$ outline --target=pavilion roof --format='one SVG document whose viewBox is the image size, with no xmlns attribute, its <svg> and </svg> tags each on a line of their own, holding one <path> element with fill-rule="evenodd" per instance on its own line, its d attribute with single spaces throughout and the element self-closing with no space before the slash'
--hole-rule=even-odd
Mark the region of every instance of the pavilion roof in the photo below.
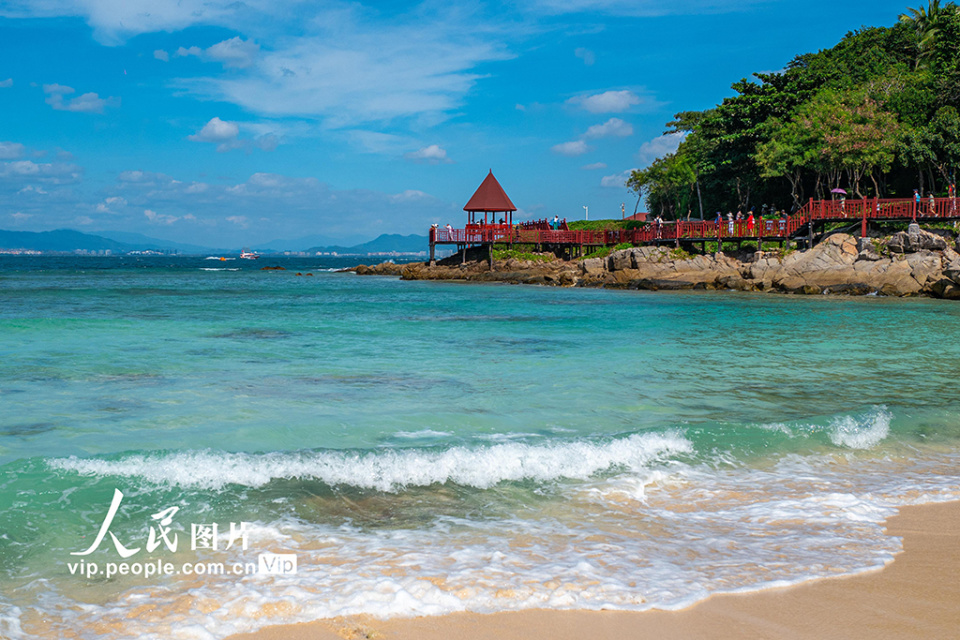
<svg viewBox="0 0 960 640">
<path fill-rule="evenodd" d="M 517 209 L 494 176 L 491 171 L 464 207 L 464 211 L 499 212 L 517 211 Z"/>
</svg>

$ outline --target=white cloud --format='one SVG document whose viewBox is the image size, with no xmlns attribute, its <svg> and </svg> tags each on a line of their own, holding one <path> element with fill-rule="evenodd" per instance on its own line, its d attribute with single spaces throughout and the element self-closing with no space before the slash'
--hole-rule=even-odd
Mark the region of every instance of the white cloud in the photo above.
<svg viewBox="0 0 960 640">
<path fill-rule="evenodd" d="M 243 69 L 251 66 L 255 61 L 260 50 L 260 46 L 251 40 L 244 40 L 238 36 L 218 43 L 204 49 L 197 46 L 185 47 L 179 47 L 174 54 L 177 57 L 196 57 L 202 60 L 220 62 L 227 68 Z"/>
<path fill-rule="evenodd" d="M 678 132 L 676 133 L 666 134 L 642 144 L 637 154 L 637 159 L 646 166 L 653 162 L 656 159 L 672 153 L 676 151 L 680 144 L 686 138 L 687 132 Z"/>
<path fill-rule="evenodd" d="M 218 117 L 214 117 L 208 121 L 200 131 L 196 134 L 189 136 L 189 140 L 204 142 L 221 143 L 236 139 L 239 133 L 239 127 L 236 123 L 222 120 Z"/>
<path fill-rule="evenodd" d="M 239 139 L 241 127 L 240 123 L 222 120 L 218 117 L 214 117 L 204 125 L 202 129 L 195 134 L 188 136 L 188 140 L 217 144 L 217 152 L 225 152 L 235 149 L 244 149 L 248 151 L 255 147 L 265 151 L 272 151 L 276 149 L 280 142 L 279 136 L 269 130 L 267 125 L 252 123 L 244 123 L 243 128 L 254 132 L 261 131 L 266 132 L 253 139 Z"/>
<path fill-rule="evenodd" d="M 414 201 L 419 201 L 433 199 L 433 196 L 419 190 L 406 190 L 400 193 L 389 195 L 389 200 L 393 203 L 398 203 Z"/>
<path fill-rule="evenodd" d="M 221 62 L 228 69 L 214 71 L 207 77 L 184 77 L 174 81 L 176 87 L 201 98 L 227 101 L 259 116 L 300 117 L 323 120 L 327 128 L 347 128 L 406 117 L 438 122 L 459 109 L 477 81 L 491 73 L 489 63 L 513 58 L 507 44 L 536 30 L 529 20 L 496 14 L 473 4 L 424 2 L 400 11 L 380 12 L 370 3 L 321 2 L 310 3 L 299 0 L 185 0 L 157 2 L 153 0 L 9 0 L 0 5 L 0 17 L 78 17 L 89 23 L 98 42 L 115 46 L 140 33 L 180 32 L 191 26 L 223 28 L 241 35 L 208 47 L 181 47 L 167 56 L 192 56 Z"/>
<path fill-rule="evenodd" d="M 0 88 L 9 88 L 13 86 L 13 81 L 12 77 L 2 81 L 0 81 Z"/>
<path fill-rule="evenodd" d="M 163 225 L 167 226 L 171 225 L 181 219 L 180 217 L 164 214 L 160 214 L 150 209 L 145 209 L 143 213 L 151 225 L 152 224 Z"/>
<path fill-rule="evenodd" d="M 228 216 L 226 219 L 227 221 L 240 227 L 245 229 L 249 227 L 248 217 L 244 216 Z"/>
<path fill-rule="evenodd" d="M 0 159 L 6 160 L 21 158 L 25 150 L 24 144 L 0 141 Z"/>
<path fill-rule="evenodd" d="M 79 216 L 73 220 L 74 224 L 84 226 L 88 226 L 94 223 L 94 220 L 88 216 Z"/>
<path fill-rule="evenodd" d="M 404 148 L 409 148 L 413 142 L 406 137 L 367 130 L 352 130 L 344 132 L 350 142 L 366 152 L 378 154 L 399 155 Z"/>
<path fill-rule="evenodd" d="M 131 183 L 153 185 L 158 178 L 165 178 L 164 174 L 159 174 L 137 170 L 133 171 L 125 171 L 119 174 L 118 179 L 121 183 Z"/>
<path fill-rule="evenodd" d="M 163 50 L 155 50 L 153 53 L 154 58 L 165 62 L 169 62 L 169 55 L 167 51 Z"/>
<path fill-rule="evenodd" d="M 592 66 L 596 60 L 596 56 L 594 52 L 588 49 L 581 47 L 575 49 L 574 54 L 576 57 L 582 59 L 586 66 Z"/>
<path fill-rule="evenodd" d="M 259 45 L 250 40 L 243 41 L 240 37 L 235 37 L 210 46 L 205 52 L 206 57 L 223 63 L 225 67 L 238 68 L 245 68 L 252 65 L 260 50 Z"/>
<path fill-rule="evenodd" d="M 632 107 L 641 103 L 640 97 L 633 92 L 628 90 L 608 91 L 598 94 L 583 96 L 577 96 L 568 100 L 569 104 L 576 105 L 591 113 L 617 113 L 627 111 Z"/>
<path fill-rule="evenodd" d="M 535 10 L 554 15 L 584 13 L 600 13 L 617 16 L 636 17 L 651 17 L 673 15 L 694 15 L 723 13 L 743 11 L 769 0 L 674 0 L 670 2 L 662 2 L 662 0 L 530 0 L 530 4 Z"/>
<path fill-rule="evenodd" d="M 618 118 L 613 117 L 604 123 L 591 126 L 583 136 L 588 139 L 594 139 L 606 137 L 625 137 L 633 135 L 633 129 L 632 125 Z"/>
<path fill-rule="evenodd" d="M 630 169 L 620 173 L 603 177 L 601 180 L 601 186 L 607 188 L 625 188 L 625 184 L 632 172 L 637 169 Z"/>
<path fill-rule="evenodd" d="M 95 207 L 96 212 L 112 214 L 117 213 L 117 209 L 128 205 L 127 200 L 122 197 L 113 196 L 115 197 L 109 197 Z"/>
<path fill-rule="evenodd" d="M 14 219 L 17 223 L 25 221 L 34 216 L 31 214 L 27 214 L 20 212 L 15 212 L 9 216 Z"/>
<path fill-rule="evenodd" d="M 188 140 L 211 143 L 217 144 L 217 152 L 224 152 L 241 147 L 242 143 L 238 139 L 239 131 L 239 127 L 237 123 L 222 120 L 218 117 L 213 117 L 198 133 L 188 136 Z"/>
<path fill-rule="evenodd" d="M 65 96 L 76 92 L 72 87 L 56 84 L 44 84 L 43 91 L 47 94 L 46 103 L 56 110 L 86 113 L 103 113 L 105 108 L 119 106 L 120 98 L 111 97 L 104 99 L 99 97 L 97 93 L 89 92 L 73 98 L 69 101 L 65 100 Z"/>
<path fill-rule="evenodd" d="M 467 8 L 445 7 L 439 3 L 416 10 L 416 18 L 377 21 L 358 5 L 335 10 L 320 8 L 313 19 L 306 19 L 298 28 L 307 33 L 279 40 L 262 34 L 265 48 L 255 52 L 253 42 L 230 44 L 231 64 L 248 65 L 235 72 L 213 77 L 181 79 L 178 85 L 199 97 L 228 101 L 260 115 L 275 117 L 299 116 L 324 120 L 329 128 L 343 128 L 371 122 L 381 123 L 397 118 L 426 118 L 436 123 L 461 105 L 466 94 L 481 76 L 474 70 L 482 64 L 512 57 L 498 41 L 506 34 L 498 33 L 493 24 L 477 24 Z M 208 50 L 203 55 L 226 55 Z M 505 32 L 515 27 L 503 26 Z"/>
<path fill-rule="evenodd" d="M 550 149 L 555 153 L 567 156 L 576 156 L 581 155 L 589 151 L 589 148 L 585 141 L 581 140 L 576 140 L 555 145 Z"/>
<path fill-rule="evenodd" d="M 180 46 L 176 51 L 174 55 L 177 57 L 185 57 L 194 56 L 199 58 L 203 56 L 203 51 L 200 47 L 194 46 L 187 48 Z"/>
<path fill-rule="evenodd" d="M 597 170 L 606 169 L 608 165 L 602 162 L 598 162 L 596 163 L 588 164 L 581 167 L 582 170 Z"/>
<path fill-rule="evenodd" d="M 28 180 L 32 182 L 41 182 L 51 184 L 65 184 L 78 181 L 82 173 L 82 169 L 76 165 L 64 163 L 38 163 L 28 160 L 19 160 L 0 163 L 0 180 L 19 182 Z"/>
<path fill-rule="evenodd" d="M 433 144 L 422 148 L 417 151 L 404 154 L 405 158 L 413 161 L 431 164 L 448 163 L 454 162 L 447 157 L 447 151 L 435 144 Z"/>
<path fill-rule="evenodd" d="M 17 191 L 17 195 L 25 195 L 33 193 L 39 195 L 48 195 L 48 192 L 42 188 L 34 185 L 28 185 Z"/>
</svg>

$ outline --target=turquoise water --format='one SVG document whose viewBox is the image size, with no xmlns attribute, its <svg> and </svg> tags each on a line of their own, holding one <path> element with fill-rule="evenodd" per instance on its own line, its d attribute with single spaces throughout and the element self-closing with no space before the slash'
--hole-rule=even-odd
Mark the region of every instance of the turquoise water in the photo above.
<svg viewBox="0 0 960 640">
<path fill-rule="evenodd" d="M 655 293 L 398 281 L 328 272 L 342 264 L 286 259 L 287 271 L 260 272 L 258 263 L 224 263 L 190 259 L 3 258 L 0 262 L 0 634 L 12 637 L 219 637 L 269 624 L 360 613 L 382 616 L 530 608 L 678 608 L 719 591 L 746 590 L 880 567 L 899 550 L 899 540 L 883 535 L 882 521 L 899 505 L 960 498 L 960 405 L 955 396 L 960 306 L 933 300 L 852 299 L 721 293 Z M 124 497 L 109 529 L 126 548 L 141 548 L 127 563 L 171 562 L 172 575 L 103 575 L 106 564 L 123 562 L 108 533 L 93 553 L 78 557 L 95 539 L 117 489 Z M 298 571 L 288 574 L 186 575 L 183 563 L 256 564 L 263 553 L 295 554 Z M 222 534 L 245 521 L 247 548 L 190 549 L 192 525 L 218 523 Z M 166 525 L 168 538 L 179 534 L 176 550 L 162 542 L 147 552 L 148 537 L 171 506 L 179 508 Z M 80 560 L 97 563 L 100 573 L 80 576 L 69 568 Z"/>
</svg>

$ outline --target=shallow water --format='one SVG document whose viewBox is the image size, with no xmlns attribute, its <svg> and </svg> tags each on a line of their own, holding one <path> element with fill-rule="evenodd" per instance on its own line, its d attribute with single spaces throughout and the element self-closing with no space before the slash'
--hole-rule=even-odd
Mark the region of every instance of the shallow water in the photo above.
<svg viewBox="0 0 960 640">
<path fill-rule="evenodd" d="M 339 264 L 287 259 L 288 271 L 267 273 L 239 260 L 222 272 L 197 259 L 2 258 L 0 273 L 0 636 L 214 638 L 268 624 L 347 614 L 414 615 L 543 607 L 594 609 L 678 608 L 718 591 L 746 590 L 880 567 L 899 550 L 899 540 L 883 535 L 882 521 L 899 505 L 960 498 L 960 424 L 953 363 L 960 357 L 960 307 L 942 301 L 777 296 L 734 293 L 659 293 L 412 282 L 325 272 Z M 266 553 L 296 554 L 296 574 L 266 575 L 257 562 Z M 244 575 L 186 575 L 183 566 L 200 561 L 242 567 Z M 219 524 L 219 549 L 191 549 L 195 524 Z M 117 489 L 124 498 L 97 550 L 80 557 L 96 538 Z M 176 568 L 172 575 L 144 577 L 144 565 L 158 561 Z M 104 576 L 107 565 L 125 561 L 142 574 Z M 223 548 L 242 521 L 248 541 Z M 122 559 L 109 534 L 136 554 Z"/>
</svg>

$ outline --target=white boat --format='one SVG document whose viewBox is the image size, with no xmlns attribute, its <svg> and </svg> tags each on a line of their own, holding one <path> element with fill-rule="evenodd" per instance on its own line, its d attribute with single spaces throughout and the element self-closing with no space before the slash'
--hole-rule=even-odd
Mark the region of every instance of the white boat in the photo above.
<svg viewBox="0 0 960 640">
<path fill-rule="evenodd" d="M 253 252 L 246 248 L 244 248 L 240 256 L 241 259 L 249 259 L 254 260 L 260 258 L 259 254 Z"/>
</svg>

